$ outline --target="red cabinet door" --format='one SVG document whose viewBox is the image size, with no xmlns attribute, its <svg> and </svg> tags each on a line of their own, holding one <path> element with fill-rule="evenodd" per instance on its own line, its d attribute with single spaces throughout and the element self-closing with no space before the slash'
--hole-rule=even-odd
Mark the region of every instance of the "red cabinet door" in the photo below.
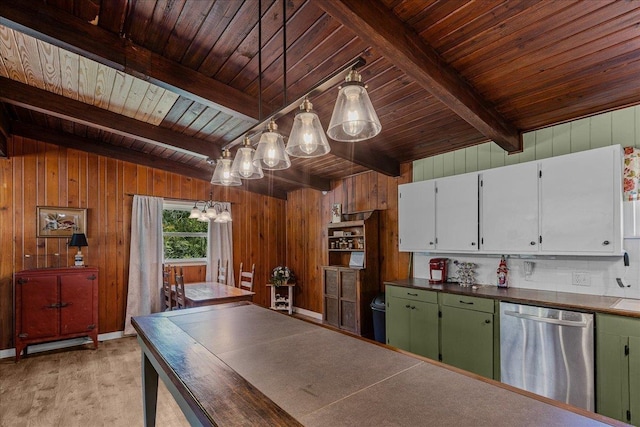
<svg viewBox="0 0 640 427">
<path fill-rule="evenodd" d="M 96 327 L 94 320 L 93 285 L 94 276 L 90 273 L 82 272 L 83 273 L 67 274 L 60 275 L 60 326 L 62 335 L 89 331 Z"/>
<path fill-rule="evenodd" d="M 20 337 L 31 339 L 59 335 L 59 330 L 58 285 L 56 276 L 30 276 L 18 281 L 19 285 L 15 291 L 20 293 L 22 304 L 20 328 L 18 332 Z"/>
</svg>

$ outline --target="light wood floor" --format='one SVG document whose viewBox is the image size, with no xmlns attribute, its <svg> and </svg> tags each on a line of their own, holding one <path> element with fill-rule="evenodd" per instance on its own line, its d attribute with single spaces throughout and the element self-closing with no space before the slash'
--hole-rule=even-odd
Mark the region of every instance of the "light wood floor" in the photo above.
<svg viewBox="0 0 640 427">
<path fill-rule="evenodd" d="M 13 358 L 0 360 L 0 427 L 47 426 L 81 427 L 108 426 L 136 427 L 143 425 L 141 386 L 141 353 L 136 338 L 124 338 L 102 342 L 97 350 L 92 350 L 92 345 L 48 353 L 33 354 L 15 364 Z M 186 419 L 160 379 L 157 426 L 188 426 Z"/>
</svg>

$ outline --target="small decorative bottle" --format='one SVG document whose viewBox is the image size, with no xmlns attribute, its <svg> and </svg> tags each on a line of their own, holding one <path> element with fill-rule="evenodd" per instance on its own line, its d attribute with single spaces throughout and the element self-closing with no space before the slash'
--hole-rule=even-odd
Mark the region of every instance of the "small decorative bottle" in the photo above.
<svg viewBox="0 0 640 427">
<path fill-rule="evenodd" d="M 502 256 L 497 271 L 497 286 L 500 288 L 507 288 L 508 286 L 508 269 L 505 258 L 506 257 Z"/>
</svg>

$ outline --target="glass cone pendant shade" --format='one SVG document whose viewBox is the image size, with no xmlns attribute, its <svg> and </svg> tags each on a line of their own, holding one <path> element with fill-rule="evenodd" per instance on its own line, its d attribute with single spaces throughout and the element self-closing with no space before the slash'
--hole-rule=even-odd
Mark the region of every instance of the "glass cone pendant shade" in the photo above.
<svg viewBox="0 0 640 427">
<path fill-rule="evenodd" d="M 362 83 L 360 74 L 355 70 L 351 70 L 345 79 L 346 83 L 340 89 L 333 112 L 327 133 L 330 138 L 338 141 L 351 142 L 360 141 L 372 138 L 381 132 L 381 125 L 368 95 L 366 88 Z"/>
<path fill-rule="evenodd" d="M 222 156 L 218 161 L 212 178 L 211 183 L 216 185 L 231 186 L 236 186 L 241 185 L 240 179 L 236 176 L 232 175 L 231 171 L 232 165 L 231 155 L 230 151 L 227 149 L 223 151 Z"/>
<path fill-rule="evenodd" d="M 252 146 L 249 137 L 244 137 L 243 146 L 239 148 L 234 159 L 231 170 L 231 174 L 240 178 L 241 179 L 258 179 L 263 178 L 264 174 L 261 167 L 253 164 L 253 159 L 255 151 Z"/>
<path fill-rule="evenodd" d="M 331 150 L 317 114 L 312 109 L 312 104 L 306 98 L 300 107 L 300 111 L 296 114 L 287 146 L 285 151 L 291 156 L 307 158 L 316 157 L 326 154 Z"/>
<path fill-rule="evenodd" d="M 277 126 L 273 118 L 268 125 L 267 131 L 263 132 L 256 150 L 254 157 L 253 164 L 267 170 L 279 170 L 288 168 L 291 164 L 289 157 L 285 150 L 283 138 L 277 131 Z"/>
</svg>

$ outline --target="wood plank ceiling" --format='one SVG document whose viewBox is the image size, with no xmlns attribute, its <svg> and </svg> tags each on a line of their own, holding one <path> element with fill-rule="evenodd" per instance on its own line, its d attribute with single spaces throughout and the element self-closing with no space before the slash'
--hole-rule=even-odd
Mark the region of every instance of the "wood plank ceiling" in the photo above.
<svg viewBox="0 0 640 427">
<path fill-rule="evenodd" d="M 213 169 L 205 159 L 219 157 L 221 148 L 244 134 L 259 121 L 360 56 L 367 62 L 360 70 L 382 124 L 381 135 L 360 143 L 331 142 L 331 154 L 315 159 L 292 158 L 292 169 L 268 173 L 266 179 L 243 184 L 250 190 L 279 197 L 296 188 L 330 189 L 330 180 L 372 169 L 392 176 L 398 174 L 399 164 L 492 140 L 510 152 L 519 151 L 522 132 L 640 103 L 640 2 L 593 0 L 477 0 L 286 0 L 286 26 L 283 31 L 283 0 L 221 0 L 209 1 L 131 0 L 3 0 L 0 4 L 0 149 L 6 155 L 1 141 L 12 133 L 210 180 Z M 310 99 L 326 129 L 337 92 L 335 87 Z M 289 134 L 293 116 L 293 112 L 277 119 L 283 135 Z M 259 65 L 258 11 L 261 5 L 261 72 Z M 282 45 L 286 31 L 286 58 Z"/>
</svg>

